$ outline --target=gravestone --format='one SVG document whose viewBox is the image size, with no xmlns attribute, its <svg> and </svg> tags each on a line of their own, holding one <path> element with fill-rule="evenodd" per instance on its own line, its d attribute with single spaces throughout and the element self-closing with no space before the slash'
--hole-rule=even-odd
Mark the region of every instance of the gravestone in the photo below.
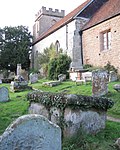
<svg viewBox="0 0 120 150">
<path fill-rule="evenodd" d="M 33 115 L 25 115 L 20 117 L 9 126 L 0 138 L 0 150 L 61 150 L 61 129 L 56 125 L 51 122 L 48 121 L 45 117 L 35 114 Z"/>
<path fill-rule="evenodd" d="M 95 70 L 97 71 L 93 71 L 92 74 L 92 81 L 93 79 L 92 84 L 92 92 L 93 96 L 99 96 L 97 97 L 102 96 L 108 93 L 108 81 L 109 81 L 108 77 L 108 73 L 106 71 L 102 70 Z"/>
<path fill-rule="evenodd" d="M 0 90 L 0 102 L 5 102 L 9 101 L 9 93 L 8 88 L 4 87 L 1 87 Z"/>
<path fill-rule="evenodd" d="M 58 76 L 58 80 L 61 82 L 65 81 L 66 79 L 66 75 L 64 74 L 59 74 Z"/>
<path fill-rule="evenodd" d="M 36 83 L 38 80 L 38 74 L 32 74 L 32 72 L 29 76 L 30 83 L 33 84 L 31 83 Z"/>
</svg>

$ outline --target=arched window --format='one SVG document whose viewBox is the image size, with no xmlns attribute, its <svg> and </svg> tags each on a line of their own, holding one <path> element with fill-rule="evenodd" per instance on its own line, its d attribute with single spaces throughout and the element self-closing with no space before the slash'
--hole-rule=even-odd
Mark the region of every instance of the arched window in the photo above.
<svg viewBox="0 0 120 150">
<path fill-rule="evenodd" d="M 56 52 L 58 53 L 60 49 L 60 44 L 58 40 L 57 40 L 55 44 Z"/>
</svg>

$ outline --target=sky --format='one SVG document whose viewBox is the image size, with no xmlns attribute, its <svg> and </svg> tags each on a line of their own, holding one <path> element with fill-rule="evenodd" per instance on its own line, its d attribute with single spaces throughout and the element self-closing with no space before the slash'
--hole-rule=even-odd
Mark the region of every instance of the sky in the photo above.
<svg viewBox="0 0 120 150">
<path fill-rule="evenodd" d="M 32 34 L 32 28 L 34 24 L 35 18 L 35 14 L 40 10 L 42 6 L 45 6 L 47 9 L 52 8 L 53 8 L 53 10 L 57 9 L 61 10 L 65 10 L 65 15 L 72 11 L 74 9 L 85 1 L 86 0 L 71 0 L 67 1 L 63 0 L 0 0 L 0 28 L 4 28 L 6 26 L 10 26 L 14 27 L 19 25 L 23 25 L 29 28 L 29 30 Z"/>
</svg>

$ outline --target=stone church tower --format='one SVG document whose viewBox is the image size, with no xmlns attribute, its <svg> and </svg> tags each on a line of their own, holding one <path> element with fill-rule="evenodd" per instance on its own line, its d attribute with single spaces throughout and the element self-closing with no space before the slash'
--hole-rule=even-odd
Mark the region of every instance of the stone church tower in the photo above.
<svg viewBox="0 0 120 150">
<path fill-rule="evenodd" d="M 57 9 L 56 8 L 54 12 L 51 7 L 50 9 L 49 7 L 49 10 L 46 10 L 46 7 L 42 7 L 40 11 L 35 15 L 35 23 L 33 27 L 33 36 L 35 41 L 36 39 L 45 32 L 52 26 L 57 22 L 64 17 L 65 13 L 65 11 L 63 10 L 60 11 Z"/>
</svg>

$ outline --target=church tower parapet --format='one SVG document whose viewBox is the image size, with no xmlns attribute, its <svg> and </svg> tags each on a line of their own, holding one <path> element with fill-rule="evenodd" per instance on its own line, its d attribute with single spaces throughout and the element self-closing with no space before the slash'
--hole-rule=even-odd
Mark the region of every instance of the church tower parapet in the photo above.
<svg viewBox="0 0 120 150">
<path fill-rule="evenodd" d="M 42 7 L 35 16 L 35 20 L 36 20 L 42 16 L 43 15 L 52 16 L 62 18 L 65 16 L 65 11 L 63 10 L 59 11 L 59 9 L 52 10 L 54 9 L 50 8 L 47 10 L 46 7 L 42 6 Z"/>
</svg>

